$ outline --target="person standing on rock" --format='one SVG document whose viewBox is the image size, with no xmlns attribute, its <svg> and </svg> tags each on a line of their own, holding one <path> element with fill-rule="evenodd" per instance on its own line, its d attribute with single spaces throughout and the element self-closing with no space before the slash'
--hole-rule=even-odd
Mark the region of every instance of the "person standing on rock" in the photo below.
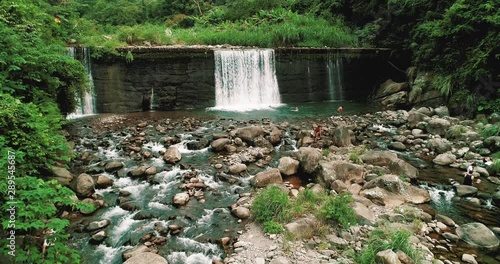
<svg viewBox="0 0 500 264">
<path fill-rule="evenodd" d="M 317 141 L 320 136 L 321 132 L 321 127 L 319 125 L 315 124 L 313 125 L 314 135 L 314 142 L 318 142 Z"/>
</svg>

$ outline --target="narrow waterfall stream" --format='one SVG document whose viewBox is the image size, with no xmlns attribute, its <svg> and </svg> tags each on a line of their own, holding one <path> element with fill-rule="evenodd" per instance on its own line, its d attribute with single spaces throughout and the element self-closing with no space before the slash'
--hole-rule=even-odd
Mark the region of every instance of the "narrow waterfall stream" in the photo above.
<svg viewBox="0 0 500 264">
<path fill-rule="evenodd" d="M 335 53 L 336 54 L 329 54 L 327 60 L 327 66 L 326 64 L 328 76 L 329 100 L 334 101 L 341 101 L 345 99 L 344 97 L 343 76 L 343 63 L 342 58 L 339 54 Z"/>
<path fill-rule="evenodd" d="M 67 115 L 67 119 L 72 119 L 96 114 L 94 89 L 93 76 L 92 77 L 90 50 L 86 47 L 78 48 L 72 47 L 68 47 L 68 51 L 69 55 L 75 59 L 79 60 L 84 66 L 88 75 L 88 83 L 86 88 L 84 92 L 82 93 L 77 92 L 76 96 L 77 107 L 75 111 Z"/>
<path fill-rule="evenodd" d="M 216 106 L 212 109 L 219 110 L 246 111 L 250 110 L 271 108 L 279 106 L 281 102 L 275 69 L 275 64 L 274 51 L 271 49 L 251 49 L 247 50 L 215 50 L 215 74 Z"/>
</svg>

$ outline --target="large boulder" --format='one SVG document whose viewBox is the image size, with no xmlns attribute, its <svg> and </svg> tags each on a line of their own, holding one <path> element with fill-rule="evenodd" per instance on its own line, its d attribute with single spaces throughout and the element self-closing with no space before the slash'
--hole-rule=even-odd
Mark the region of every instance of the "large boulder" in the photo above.
<svg viewBox="0 0 500 264">
<path fill-rule="evenodd" d="M 246 170 L 247 168 L 247 166 L 245 164 L 241 163 L 236 163 L 238 164 L 234 164 L 230 166 L 229 167 L 229 172 L 233 174 L 238 174 Z"/>
<path fill-rule="evenodd" d="M 278 169 L 280 170 L 281 174 L 287 175 L 291 175 L 296 174 L 299 166 L 299 161 L 296 160 L 290 157 L 283 157 L 279 159 Z"/>
<path fill-rule="evenodd" d="M 254 145 L 254 141 L 256 138 L 264 135 L 264 129 L 260 126 L 249 126 L 247 127 L 239 128 L 230 132 L 233 137 L 238 137 L 240 138 L 248 144 L 252 146 Z"/>
<path fill-rule="evenodd" d="M 318 168 L 319 162 L 322 159 L 322 155 L 319 149 L 310 147 L 301 147 L 295 154 L 297 158 L 299 161 L 300 167 L 307 173 L 312 173 Z"/>
<path fill-rule="evenodd" d="M 133 257 L 138 256 L 147 252 L 149 252 L 154 251 L 151 249 L 144 245 L 139 245 L 135 247 L 127 250 L 123 253 L 123 259 L 127 260 Z M 148 263 L 146 262 L 140 262 L 143 263 Z"/>
<path fill-rule="evenodd" d="M 97 176 L 95 181 L 96 185 L 96 187 L 101 188 L 105 188 L 109 187 L 113 185 L 113 179 L 110 177 L 106 175 L 101 175 Z"/>
<path fill-rule="evenodd" d="M 402 91 L 406 90 L 407 86 L 407 83 L 405 82 L 398 83 L 393 81 L 392 79 L 388 79 L 383 83 L 379 86 L 379 88 L 376 93 L 375 98 L 376 99 L 382 98 L 396 93 Z"/>
<path fill-rule="evenodd" d="M 110 224 L 111 223 L 110 220 L 106 219 L 104 219 L 100 221 L 94 221 L 88 224 L 85 229 L 88 231 L 93 231 L 104 228 Z"/>
<path fill-rule="evenodd" d="M 227 138 L 221 138 L 214 140 L 211 144 L 211 149 L 215 152 L 220 152 L 225 150 L 226 149 L 226 145 L 229 145 L 231 142 L 231 140 Z"/>
<path fill-rule="evenodd" d="M 181 160 L 182 156 L 180 152 L 177 147 L 172 146 L 170 147 L 169 147 L 163 156 L 163 159 L 167 162 L 173 164 Z"/>
<path fill-rule="evenodd" d="M 381 105 L 387 109 L 393 109 L 399 106 L 404 105 L 406 104 L 408 96 L 408 92 L 406 91 L 401 91 L 396 93 L 395 93 L 385 97 L 379 100 Z"/>
<path fill-rule="evenodd" d="M 455 186 L 457 194 L 457 196 L 462 197 L 467 196 L 471 196 L 477 193 L 478 189 L 476 187 L 467 185 L 458 185 L 456 186 Z"/>
<path fill-rule="evenodd" d="M 161 256 L 157 254 L 149 252 L 143 252 L 135 255 L 124 262 L 123 264 L 142 264 L 146 263 L 149 264 L 168 264 L 167 260 Z"/>
<path fill-rule="evenodd" d="M 455 162 L 456 161 L 456 157 L 454 154 L 450 153 L 442 153 L 444 154 L 440 154 L 435 158 L 433 159 L 433 163 L 437 164 L 438 165 L 443 165 L 443 166 L 451 164 Z"/>
<path fill-rule="evenodd" d="M 428 123 L 427 131 L 432 134 L 436 134 L 438 135 L 445 136 L 446 133 L 448 129 L 451 125 L 450 121 L 447 120 L 442 118 L 432 118 Z"/>
<path fill-rule="evenodd" d="M 470 223 L 459 226 L 456 230 L 456 234 L 463 240 L 469 244 L 480 248 L 484 248 L 490 250 L 496 249 L 499 245 L 499 240 L 491 230 L 482 223 Z"/>
<path fill-rule="evenodd" d="M 309 238 L 313 235 L 319 224 L 317 220 L 314 216 L 308 216 L 310 217 L 300 218 L 290 223 L 285 225 L 285 229 L 289 232 L 295 235 L 296 238 Z"/>
<path fill-rule="evenodd" d="M 237 206 L 231 210 L 231 213 L 235 215 L 237 218 L 242 219 L 246 219 L 250 217 L 250 210 L 248 208 L 241 206 Z"/>
<path fill-rule="evenodd" d="M 410 111 L 407 119 L 409 127 L 411 128 L 415 128 L 417 124 L 425 120 L 428 116 L 418 111 L 414 110 L 413 110 L 411 111 Z"/>
<path fill-rule="evenodd" d="M 54 180 L 58 181 L 61 185 L 69 187 L 70 186 L 70 182 L 73 180 L 73 176 L 67 169 L 59 167 L 52 167 L 51 170 L 52 176 L 48 177 L 49 180 L 56 179 Z"/>
<path fill-rule="evenodd" d="M 277 145 L 282 142 L 281 141 L 283 134 L 281 130 L 274 126 L 273 126 L 272 130 L 271 130 L 269 138 L 269 142 L 273 145 Z"/>
<path fill-rule="evenodd" d="M 486 138 L 484 141 L 484 146 L 486 147 L 493 152 L 500 151 L 500 136 L 493 136 Z"/>
<path fill-rule="evenodd" d="M 122 162 L 118 161 L 110 161 L 105 165 L 105 169 L 107 172 L 111 172 L 116 171 L 120 169 L 124 166 Z"/>
<path fill-rule="evenodd" d="M 391 207 L 397 206 L 406 202 L 417 204 L 425 203 L 431 200 L 428 191 L 418 188 L 408 183 L 403 182 L 397 175 L 388 175 L 381 176 L 370 181 L 365 184 L 360 194 L 371 200 L 375 203 L 386 206 Z"/>
<path fill-rule="evenodd" d="M 187 204 L 188 200 L 189 202 L 190 197 L 188 193 L 184 193 L 184 192 L 182 193 L 178 193 L 174 195 L 173 200 L 173 205 L 177 206 L 181 206 Z"/>
<path fill-rule="evenodd" d="M 374 220 L 375 222 L 375 216 L 371 209 L 370 209 L 366 206 L 363 204 L 359 202 L 354 202 L 352 206 L 352 208 L 359 222 L 365 222 L 372 223 Z"/>
<path fill-rule="evenodd" d="M 434 109 L 435 114 L 439 116 L 439 117 L 443 117 L 450 116 L 450 114 L 449 110 L 447 106 L 439 106 Z"/>
<path fill-rule="evenodd" d="M 452 145 L 447 139 L 441 138 L 432 138 L 434 139 L 430 139 L 427 141 L 426 148 L 427 148 L 431 150 L 437 152 L 435 153 L 441 154 L 451 150 L 452 149 Z"/>
<path fill-rule="evenodd" d="M 390 249 L 388 249 L 386 250 L 377 252 L 376 257 L 376 263 L 387 264 L 401 264 L 401 262 L 399 259 L 397 254 Z"/>
<path fill-rule="evenodd" d="M 346 183 L 362 183 L 366 174 L 363 166 L 350 163 L 342 161 L 319 161 L 319 170 L 318 175 L 322 181 L 326 184 L 326 186 L 331 188 L 332 183 L 336 180 L 342 181 Z"/>
<path fill-rule="evenodd" d="M 283 181 L 281 174 L 279 169 L 274 168 L 266 171 L 260 172 L 255 175 L 251 180 L 252 184 L 256 187 L 264 187 L 270 184 L 278 183 L 282 183 Z"/>
<path fill-rule="evenodd" d="M 377 166 L 383 166 L 388 167 L 391 173 L 399 175 L 405 176 L 411 179 L 416 179 L 418 175 L 418 171 L 415 167 L 403 160 L 398 158 L 396 154 L 392 152 L 388 151 L 370 151 L 360 156 L 361 160 L 365 163 Z"/>
<path fill-rule="evenodd" d="M 333 143 L 335 146 L 342 147 L 346 147 L 351 145 L 351 139 L 350 135 L 349 130 L 346 126 L 340 126 L 336 128 L 335 128 L 333 132 Z"/>
<path fill-rule="evenodd" d="M 91 196 L 94 192 L 95 183 L 93 179 L 90 175 L 83 173 L 77 177 L 76 181 L 75 190 L 78 195 L 83 197 L 87 197 Z"/>
</svg>

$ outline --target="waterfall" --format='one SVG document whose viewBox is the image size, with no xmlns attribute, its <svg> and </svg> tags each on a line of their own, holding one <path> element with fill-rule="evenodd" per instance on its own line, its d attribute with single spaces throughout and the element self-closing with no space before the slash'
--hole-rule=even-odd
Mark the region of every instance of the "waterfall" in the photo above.
<svg viewBox="0 0 500 264">
<path fill-rule="evenodd" d="M 344 100 L 343 81 L 343 65 L 342 58 L 337 54 L 329 54 L 327 61 L 328 80 L 329 96 L 329 100 L 334 101 Z"/>
<path fill-rule="evenodd" d="M 271 49 L 251 49 L 247 50 L 215 50 L 215 74 L 216 106 L 212 109 L 219 110 L 242 111 L 271 108 L 280 105 L 280 98 L 275 69 L 275 64 L 274 51 Z"/>
<path fill-rule="evenodd" d="M 154 88 L 152 88 L 151 91 L 150 103 L 149 108 L 150 111 L 154 111 L 154 106 L 155 108 L 154 101 Z"/>
<path fill-rule="evenodd" d="M 92 75 L 91 67 L 90 50 L 85 47 L 80 49 L 81 54 L 73 47 L 68 47 L 68 52 L 70 56 L 74 58 L 79 60 L 84 66 L 88 76 L 88 86 L 83 93 L 77 92 L 76 97 L 77 106 L 75 111 L 67 116 L 67 119 L 71 119 L 78 118 L 84 116 L 92 115 L 96 114 L 95 107 L 94 85 Z"/>
</svg>

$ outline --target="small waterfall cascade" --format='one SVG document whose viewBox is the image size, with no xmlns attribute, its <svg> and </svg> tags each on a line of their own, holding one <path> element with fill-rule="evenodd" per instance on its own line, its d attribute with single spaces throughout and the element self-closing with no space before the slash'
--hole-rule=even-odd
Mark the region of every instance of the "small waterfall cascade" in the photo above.
<svg viewBox="0 0 500 264">
<path fill-rule="evenodd" d="M 343 63 L 342 58 L 339 54 L 335 53 L 336 54 L 329 54 L 327 60 L 327 66 L 326 64 L 328 75 L 328 82 L 329 96 L 329 100 L 334 101 L 340 101 L 344 100 L 343 74 Z"/>
<path fill-rule="evenodd" d="M 94 87 L 93 78 L 91 68 L 91 63 L 90 52 L 89 48 L 85 47 L 81 48 L 80 47 L 78 51 L 75 47 L 68 47 L 68 54 L 75 59 L 79 60 L 84 66 L 88 75 L 88 86 L 82 94 L 77 91 L 76 97 L 77 107 L 75 111 L 67 116 L 67 119 L 71 119 L 78 118 L 84 116 L 92 115 L 96 114 L 95 106 L 95 102 Z"/>
<path fill-rule="evenodd" d="M 150 111 L 154 111 L 154 110 L 156 106 L 154 103 L 154 88 L 152 88 L 151 91 L 150 101 L 149 108 Z"/>
<path fill-rule="evenodd" d="M 280 95 L 276 76 L 274 50 L 270 49 L 249 49 L 245 50 L 215 50 L 215 77 L 216 105 L 213 109 L 218 110 L 241 111 L 245 111 L 270 108 L 280 105 Z"/>
</svg>

